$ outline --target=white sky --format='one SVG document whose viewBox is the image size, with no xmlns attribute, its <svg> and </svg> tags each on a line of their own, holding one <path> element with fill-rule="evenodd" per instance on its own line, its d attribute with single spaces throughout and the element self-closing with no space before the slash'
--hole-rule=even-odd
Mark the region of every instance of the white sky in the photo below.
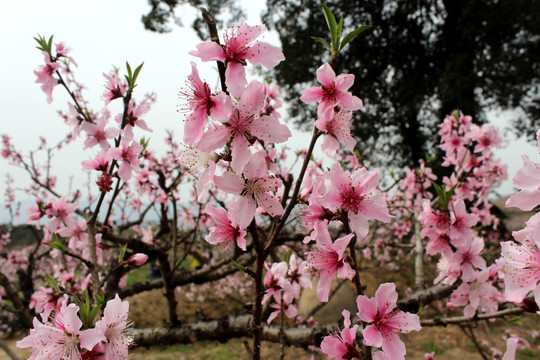
<svg viewBox="0 0 540 360">
<path fill-rule="evenodd" d="M 105 82 L 102 73 L 108 72 L 114 65 L 123 69 L 126 59 L 133 67 L 144 61 L 144 66 L 139 78 L 135 96 L 140 97 L 144 92 L 155 91 L 159 99 L 145 119 L 154 132 L 149 145 L 155 147 L 161 143 L 167 129 L 173 129 L 180 141 L 183 115 L 176 112 L 179 101 L 177 95 L 190 71 L 190 61 L 197 61 L 202 77 L 212 85 L 217 82 L 217 74 L 214 69 L 214 64 L 202 63 L 187 54 L 200 41 L 190 26 L 196 11 L 186 9 L 183 29 L 171 23 L 173 31 L 164 35 L 145 31 L 140 17 L 150 9 L 146 0 L 96 0 L 88 1 L 66 0 L 0 0 L 0 105 L 0 134 L 6 133 L 13 137 L 13 142 L 19 149 L 28 150 L 36 147 L 40 135 L 44 136 L 52 145 L 61 139 L 67 131 L 62 119 L 57 116 L 57 110 L 66 110 L 68 98 L 61 87 L 56 87 L 53 93 L 54 103 L 47 104 L 45 95 L 35 81 L 33 70 L 43 63 L 43 57 L 35 47 L 34 37 L 41 34 L 47 37 L 54 33 L 55 40 L 64 42 L 73 49 L 72 54 L 79 66 L 76 70 L 78 80 L 88 87 L 86 94 L 92 108 L 98 110 L 102 105 L 101 96 Z M 64 174 L 59 180 L 66 190 L 70 175 L 74 177 L 74 184 L 81 184 L 87 179 L 81 176 L 80 162 L 88 157 L 82 151 L 81 143 L 74 143 L 65 151 L 53 169 L 57 174 Z M 526 153 L 538 162 L 538 150 L 534 147 L 512 139 L 500 154 L 510 167 L 510 179 L 521 166 L 520 153 Z M 5 160 L 0 157 L 0 192 L 4 203 L 4 174 L 9 173 L 16 179 L 17 185 L 29 183 L 23 172 L 7 164 Z M 248 5 L 248 24 L 257 24 L 265 0 L 250 1 L 242 0 Z M 310 137 L 300 134 L 298 140 L 291 142 L 293 149 L 297 149 Z M 500 193 L 507 194 L 512 191 L 511 181 L 507 181 Z M 276 35 L 268 34 L 264 40 L 277 44 Z M 504 125 L 505 117 L 499 119 L 499 125 Z M 140 131 L 136 136 L 149 135 Z"/>
</svg>

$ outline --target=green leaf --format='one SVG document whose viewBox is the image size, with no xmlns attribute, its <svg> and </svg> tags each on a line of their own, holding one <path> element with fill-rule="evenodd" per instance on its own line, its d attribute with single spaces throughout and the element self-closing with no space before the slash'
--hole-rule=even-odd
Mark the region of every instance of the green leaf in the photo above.
<svg viewBox="0 0 540 360">
<path fill-rule="evenodd" d="M 330 10 L 325 4 L 321 4 L 323 11 L 328 27 L 330 31 L 332 42 L 332 49 L 336 48 L 335 47 L 334 42 L 337 32 L 337 25 L 336 20 L 334 15 Z"/>
<path fill-rule="evenodd" d="M 54 232 L 53 234 L 53 241 L 49 242 L 45 242 L 44 244 L 52 248 L 53 248 L 57 249 L 61 251 L 65 251 L 67 247 L 66 246 L 58 237 Z"/>
<path fill-rule="evenodd" d="M 290 263 L 290 259 L 292 255 L 293 251 L 291 250 L 287 252 L 285 252 L 283 259 L 284 257 L 284 260 L 287 264 L 288 266 Z"/>
<path fill-rule="evenodd" d="M 317 37 L 312 36 L 311 38 L 325 46 L 329 51 L 332 51 L 331 47 L 329 45 L 323 38 Z"/>
<path fill-rule="evenodd" d="M 443 183 L 442 187 L 435 182 L 433 181 L 431 181 L 432 184 L 435 189 L 436 192 L 438 197 L 438 202 L 441 206 L 441 207 L 445 208 L 444 204 L 446 201 L 446 193 L 445 186 Z"/>
<path fill-rule="evenodd" d="M 234 266 L 241 271 L 244 272 L 246 271 L 246 268 L 244 266 L 237 262 L 233 260 L 232 259 L 233 266 Z"/>
<path fill-rule="evenodd" d="M 339 50 L 343 49 L 346 44 L 348 43 L 355 37 L 359 34 L 367 30 L 373 26 L 370 25 L 364 25 L 350 32 L 341 40 L 341 44 Z"/>
<path fill-rule="evenodd" d="M 52 34 L 48 40 L 46 40 L 44 36 L 38 34 L 38 37 L 34 37 L 34 39 L 38 44 L 39 46 L 37 47 L 39 50 L 47 52 L 50 56 L 52 45 L 53 36 Z"/>
<path fill-rule="evenodd" d="M 120 249 L 118 261 L 120 264 L 123 260 L 126 252 L 127 246 L 127 244 L 123 244 L 125 245 L 120 246 L 119 251 Z"/>
<path fill-rule="evenodd" d="M 128 76 L 131 80 L 132 76 L 132 71 L 130 66 L 128 62 L 126 60 L 126 65 L 128 73 Z"/>
<path fill-rule="evenodd" d="M 140 64 L 135 70 L 133 76 L 133 84 L 135 84 L 135 83 L 144 63 L 144 62 Z"/>
<path fill-rule="evenodd" d="M 340 47 L 339 49 L 343 25 L 343 15 L 341 15 L 340 20 L 337 26 L 335 37 L 332 42 L 333 46 L 333 52 L 338 53 L 339 53 Z"/>
<path fill-rule="evenodd" d="M 47 287 L 54 289 L 58 291 L 59 291 L 59 285 L 57 281 L 54 277 L 49 274 L 46 274 L 47 279 L 46 280 L 44 283 L 44 286 Z"/>
</svg>

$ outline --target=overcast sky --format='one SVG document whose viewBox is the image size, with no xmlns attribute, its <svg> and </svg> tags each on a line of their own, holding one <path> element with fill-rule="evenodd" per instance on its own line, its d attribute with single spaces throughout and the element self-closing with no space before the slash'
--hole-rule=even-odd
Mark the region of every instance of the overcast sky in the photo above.
<svg viewBox="0 0 540 360">
<path fill-rule="evenodd" d="M 134 66 L 144 61 L 144 66 L 139 78 L 135 96 L 141 96 L 143 92 L 154 91 L 159 99 L 145 119 L 154 132 L 150 144 L 155 147 L 165 135 L 165 129 L 173 129 L 180 140 L 183 116 L 176 111 L 179 102 L 177 94 L 190 70 L 190 61 L 197 61 L 205 79 L 211 84 L 218 80 L 212 63 L 203 64 L 187 54 L 200 41 L 189 25 L 197 12 L 186 7 L 182 15 L 187 18 L 184 29 L 171 24 L 173 31 L 164 35 L 145 31 L 140 18 L 150 10 L 146 0 L 96 0 L 88 1 L 66 0 L 0 0 L 0 126 L 0 133 L 6 133 L 13 137 L 13 142 L 19 149 L 28 150 L 35 147 L 40 136 L 45 136 L 52 145 L 65 135 L 67 129 L 56 113 L 60 109 L 67 109 L 67 96 L 60 87 L 55 88 L 53 95 L 54 103 L 47 104 L 45 95 L 35 81 L 33 70 L 43 63 L 43 57 L 35 47 L 34 37 L 41 34 L 47 37 L 54 33 L 55 40 L 63 41 L 73 49 L 72 55 L 78 63 L 77 79 L 88 87 L 86 94 L 92 108 L 99 109 L 102 105 L 101 96 L 105 82 L 102 74 L 117 66 L 123 70 L 126 59 Z M 75 143 L 58 159 L 53 170 L 62 175 L 58 182 L 66 188 L 72 173 L 74 184 L 81 184 L 87 179 L 81 176 L 80 161 L 86 158 L 81 149 L 81 143 Z M 520 153 L 526 153 L 538 162 L 538 150 L 534 147 L 509 138 L 505 151 L 499 153 L 510 166 L 511 177 L 521 166 Z M 3 202 L 5 173 L 10 173 L 20 185 L 29 181 L 23 172 L 8 165 L 4 159 L 0 159 L 0 190 Z M 249 25 L 257 23 L 264 1 L 244 1 L 247 7 Z M 510 193 L 513 187 L 508 180 L 500 191 L 504 194 Z M 265 35 L 265 40 L 278 45 L 275 34 Z M 498 125 L 505 125 L 506 117 L 499 117 Z M 295 150 L 303 140 L 293 142 Z M 298 139 L 310 138 L 305 136 Z"/>
</svg>

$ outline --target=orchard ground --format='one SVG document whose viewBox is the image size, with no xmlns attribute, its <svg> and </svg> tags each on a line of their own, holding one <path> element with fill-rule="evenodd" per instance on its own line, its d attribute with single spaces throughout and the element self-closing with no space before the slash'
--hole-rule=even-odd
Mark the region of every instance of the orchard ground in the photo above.
<svg viewBox="0 0 540 360">
<path fill-rule="evenodd" d="M 482 360 L 472 340 L 466 336 L 462 327 L 455 325 L 444 327 L 426 327 L 421 331 L 400 335 L 407 347 L 407 359 L 416 360 L 424 360 L 424 353 L 435 352 L 435 359 L 454 360 Z M 233 339 L 226 343 L 220 343 L 216 341 L 204 341 L 186 345 L 156 346 L 149 349 L 135 348 L 130 351 L 132 360 L 194 360 L 203 359 L 222 360 L 245 359 L 247 354 L 241 339 Z M 530 342 L 530 348 L 517 350 L 516 360 L 540 359 L 540 338 L 534 339 L 526 338 L 532 330 L 540 330 L 540 317 L 526 315 L 522 317 L 511 317 L 490 322 L 482 321 L 469 324 L 474 328 L 478 343 L 486 342 L 504 352 L 506 346 L 502 336 L 506 333 L 520 335 Z M 243 304 L 249 302 L 251 298 L 233 294 L 220 298 L 210 290 L 204 290 L 204 293 L 195 294 L 195 299 L 191 300 L 183 294 L 177 292 L 179 319 L 188 322 L 197 321 L 200 317 L 217 318 L 225 315 L 244 313 Z M 160 288 L 128 298 L 130 305 L 130 318 L 137 328 L 160 327 L 165 324 L 167 316 L 167 304 Z M 331 300 L 314 315 L 315 319 L 321 322 L 337 321 L 340 317 L 339 310 L 347 307 L 351 312 L 356 312 L 354 308 L 356 295 L 349 283 L 345 283 Z M 367 285 L 366 294 L 372 297 L 379 283 L 395 278 L 394 270 L 386 269 L 375 274 L 373 270 L 374 264 L 365 264 L 366 271 L 361 272 L 361 277 Z M 300 301 L 300 312 L 308 313 L 318 303 L 314 289 L 311 293 L 305 292 Z M 285 352 L 285 359 L 310 359 L 312 352 L 300 348 L 288 347 Z M 262 359 L 279 359 L 279 344 L 263 342 Z M 128 281 L 141 281 L 150 277 L 148 264 L 137 271 Z M 5 342 L 22 360 L 28 353 L 23 349 L 17 349 L 15 344 L 18 339 L 9 339 Z M 398 281 L 398 292 L 402 294 L 406 286 L 407 280 L 404 270 Z M 0 350 L 0 360 L 11 360 L 4 352 Z M 434 308 L 424 309 L 431 317 L 436 314 Z M 323 354 L 314 356 L 316 360 L 328 358 Z M 460 316 L 463 309 L 456 309 L 455 315 Z M 199 295 L 206 299 L 200 302 Z M 334 287 L 338 284 L 335 278 Z"/>
</svg>

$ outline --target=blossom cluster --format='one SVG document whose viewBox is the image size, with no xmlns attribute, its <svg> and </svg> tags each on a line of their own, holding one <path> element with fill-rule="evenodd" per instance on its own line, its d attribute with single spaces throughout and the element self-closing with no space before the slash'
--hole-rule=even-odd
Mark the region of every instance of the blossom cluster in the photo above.
<svg viewBox="0 0 540 360">
<path fill-rule="evenodd" d="M 42 322 L 35 318 L 29 335 L 16 343 L 19 348 L 31 348 L 32 352 L 29 359 L 57 359 L 76 360 L 92 358 L 101 358 L 117 360 L 126 359 L 128 355 L 128 348 L 133 340 L 126 332 L 129 323 L 127 319 L 129 308 L 129 302 L 121 300 L 118 296 L 108 301 L 104 309 L 102 318 L 95 323 L 93 327 L 85 328 L 79 314 L 80 307 L 72 303 L 68 304 L 68 299 L 66 294 L 63 298 L 59 299 L 56 308 L 49 317 L 42 317 Z"/>
</svg>

